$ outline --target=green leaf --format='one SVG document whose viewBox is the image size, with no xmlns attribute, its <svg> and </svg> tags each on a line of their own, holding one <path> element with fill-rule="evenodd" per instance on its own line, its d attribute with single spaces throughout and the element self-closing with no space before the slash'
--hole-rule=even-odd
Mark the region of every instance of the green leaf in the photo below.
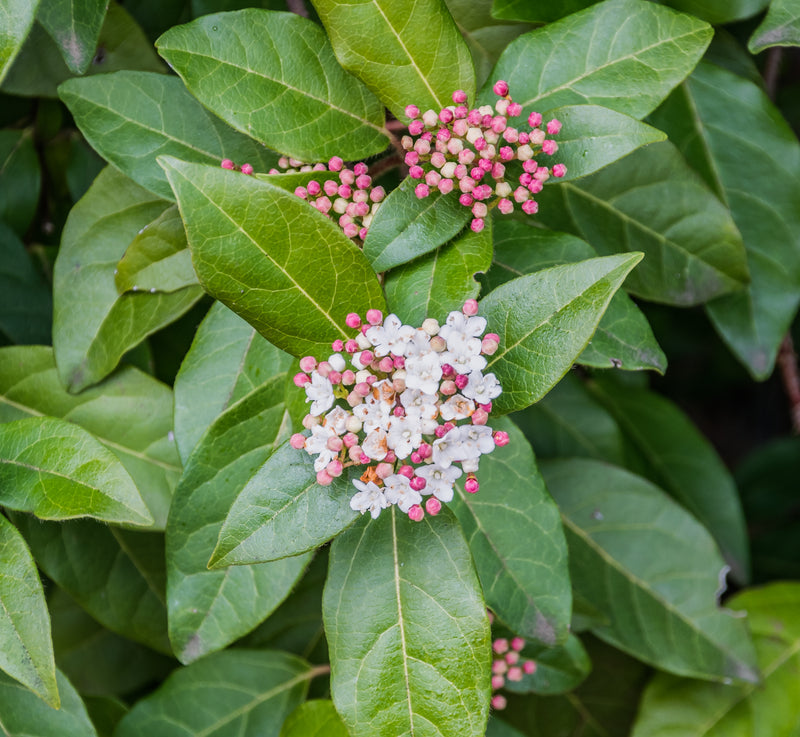
<svg viewBox="0 0 800 737">
<path fill-rule="evenodd" d="M 29 128 L 21 131 L 7 130 L 0 131 L 0 221 L 9 226 L 19 237 L 23 237 L 33 219 L 38 205 L 41 186 L 41 172 L 38 158 L 33 142 L 33 134 Z"/>
<path fill-rule="evenodd" d="M 51 348 L 29 346 L 0 348 L 0 422 L 8 422 L 26 417 L 55 416 L 75 423 L 91 434 L 117 456 L 134 481 L 155 521 L 154 528 L 163 529 L 173 489 L 181 472 L 180 463 L 172 436 L 172 393 L 167 386 L 134 368 L 125 368 L 99 385 L 76 395 L 69 394 L 59 382 Z"/>
<path fill-rule="evenodd" d="M 474 278 L 477 273 L 488 271 L 492 256 L 492 221 L 487 218 L 484 230 L 478 233 L 468 229 L 430 254 L 391 270 L 385 277 L 384 286 L 389 309 L 400 317 L 404 324 L 420 325 L 427 316 L 443 319 L 450 311 L 460 309 L 466 300 L 477 297 L 481 288 Z"/>
<path fill-rule="evenodd" d="M 113 732 L 118 723 L 128 710 L 128 707 L 119 699 L 112 697 L 98 697 L 86 696 L 84 699 L 85 706 L 91 720 L 97 732 L 98 737 L 113 737 Z"/>
<path fill-rule="evenodd" d="M 693 15 L 715 25 L 725 24 L 751 17 L 759 13 L 769 4 L 771 0 L 664 0 L 666 4 L 682 12 Z"/>
<path fill-rule="evenodd" d="M 60 520 L 86 516 L 109 522 L 151 526 L 153 520 L 132 479 L 117 458 L 89 433 L 76 425 L 63 420 L 47 417 L 29 417 L 0 425 L 0 503 L 8 508 L 31 512 L 41 519 Z"/>
<path fill-rule="evenodd" d="M 190 457 L 172 503 L 166 533 L 170 640 L 180 660 L 187 663 L 226 646 L 255 627 L 271 613 L 287 595 L 309 562 L 309 554 L 251 566 L 238 566 L 230 570 L 208 570 L 207 563 L 227 513 L 237 493 L 291 431 L 284 403 L 285 374 L 278 374 L 227 409 L 208 429 Z"/>
<path fill-rule="evenodd" d="M 2 82 L 21 48 L 32 26 L 39 2 L 39 0 L 3 0 L 0 4 L 0 58 L 0 82 Z"/>
<path fill-rule="evenodd" d="M 337 154 L 346 160 L 360 159 L 384 150 L 389 144 L 381 105 L 376 97 L 356 79 L 342 70 L 324 33 L 316 24 L 295 14 L 249 9 L 235 12 L 204 16 L 186 25 L 174 27 L 159 38 L 156 45 L 160 53 L 179 74 L 192 94 L 213 112 L 234 127 L 276 150 L 304 161 L 324 161 Z"/>
<path fill-rule="evenodd" d="M 287 441 L 261 465 L 238 491 L 219 535 L 219 539 L 209 562 L 210 568 L 237 564 L 270 561 L 310 551 L 329 540 L 350 525 L 359 515 L 348 506 L 353 492 L 352 479 L 361 474 L 355 466 L 327 486 L 317 484 L 313 461 L 305 451 L 293 449 Z"/>
<path fill-rule="evenodd" d="M 489 705 L 490 654 L 488 621 L 469 552 L 455 519 L 445 509 L 439 517 L 413 522 L 393 507 L 374 520 L 367 518 L 334 540 L 322 606 L 331 659 L 331 691 L 334 702 L 351 736 L 434 734 L 444 737 L 483 737 Z"/>
<path fill-rule="evenodd" d="M 773 46 L 800 46 L 800 9 L 793 0 L 771 0 L 766 16 L 754 31 L 748 43 L 748 48 L 751 53 L 755 54 Z"/>
<path fill-rule="evenodd" d="M 543 111 L 566 105 L 585 104 L 600 105 L 636 118 L 647 116 L 691 71 L 711 41 L 712 27 L 697 19 L 642 0 L 608 0 L 585 10 L 521 36 L 506 48 L 489 80 L 479 95 L 479 101 L 492 104 L 496 99 L 491 87 L 494 80 L 502 79 L 508 82 L 512 98 L 523 106 L 523 118 L 534 110 Z"/>
<path fill-rule="evenodd" d="M 462 206 L 455 194 L 441 195 L 437 190 L 424 199 L 418 199 L 414 192 L 416 181 L 408 177 L 382 203 L 369 228 L 364 245 L 364 253 L 376 272 L 382 272 L 431 251 L 455 237 L 471 218 L 470 210 Z"/>
<path fill-rule="evenodd" d="M 560 507 L 569 546 L 570 573 L 576 591 L 609 618 L 609 625 L 596 628 L 593 632 L 611 644 L 658 668 L 682 675 L 713 680 L 758 681 L 752 645 L 743 621 L 716 607 L 724 564 L 708 531 L 657 487 L 626 471 L 585 458 L 543 462 L 541 466 L 547 485 Z"/>
<path fill-rule="evenodd" d="M 302 704 L 290 714 L 284 723 L 280 733 L 280 737 L 349 737 L 349 733 L 330 700 L 312 700 Z"/>
<path fill-rule="evenodd" d="M 42 0 L 36 18 L 48 32 L 60 49 L 63 58 L 71 72 L 79 75 L 85 73 L 94 57 L 101 29 L 108 5 L 108 0 Z"/>
<path fill-rule="evenodd" d="M 493 403 L 501 413 L 522 409 L 542 398 L 568 370 L 586 346 L 611 298 L 627 275 L 641 259 L 641 254 L 634 253 L 594 259 L 552 268 L 517 278 L 497 288 L 481 301 L 481 313 L 488 320 L 488 327 L 500 336 L 500 348 L 489 360 L 485 372 L 494 372 L 504 391 Z"/>
<path fill-rule="evenodd" d="M 573 690 L 585 679 L 591 670 L 591 661 L 579 638 L 571 633 L 562 645 L 551 647 L 534 643 L 526 643 L 520 654 L 523 660 L 534 660 L 537 669 L 531 674 L 524 674 L 521 681 L 512 681 L 507 678 L 503 689 L 512 693 L 535 693 L 543 695 L 553 695 L 565 693 Z"/>
<path fill-rule="evenodd" d="M 385 308 L 380 286 L 364 255 L 337 225 L 294 195 L 265 182 L 222 169 L 161 158 L 181 209 L 196 271 L 206 291 L 243 317 L 276 346 L 296 356 L 315 354 L 328 357 L 332 340 L 349 338 L 353 331 L 345 325 L 348 312 L 365 313 L 368 308 Z"/>
<path fill-rule="evenodd" d="M 85 706 L 78 693 L 61 672 L 57 670 L 56 675 L 58 690 L 61 697 L 60 708 L 54 709 L 26 688 L 0 672 L 0 727 L 8 737 L 54 737 L 67 734 L 71 737 L 98 737 L 88 715 Z"/>
<path fill-rule="evenodd" d="M 53 333 L 54 349 L 61 379 L 70 391 L 79 391 L 99 381 L 114 369 L 122 356 L 146 337 L 186 312 L 203 295 L 200 287 L 192 287 L 168 294 L 118 294 L 114 279 L 116 265 L 138 232 L 163 213 L 167 204 L 108 166 L 98 177 L 90 189 L 71 211 L 64 229 L 61 245 L 54 269 L 54 316 Z"/>
<path fill-rule="evenodd" d="M 600 0 L 563 0 L 556 4 L 533 0 L 493 0 L 491 13 L 495 18 L 540 23 L 549 23 L 586 8 L 597 3 Z"/>
<path fill-rule="evenodd" d="M 659 125 L 666 130 L 696 168 L 729 207 L 744 240 L 751 279 L 749 288 L 709 304 L 706 310 L 717 331 L 755 379 L 764 380 L 772 371 L 778 347 L 794 316 L 800 301 L 800 211 L 796 206 L 800 193 L 800 146 L 795 135 L 762 90 L 748 80 L 709 64 L 703 64 L 654 116 Z M 739 163 L 744 159 L 761 163 L 748 175 L 746 187 L 742 185 Z"/>
<path fill-rule="evenodd" d="M 667 492 L 697 518 L 714 537 L 736 580 L 745 584 L 749 578 L 749 556 L 747 532 L 737 489 L 734 480 L 713 447 L 679 408 L 668 400 L 650 391 L 615 384 L 599 377 L 588 385 L 593 394 L 612 414 L 620 424 L 628 440 L 642 455 L 648 468 L 645 475 Z"/>
<path fill-rule="evenodd" d="M 677 678 L 666 674 L 656 674 L 645 691 L 632 737 L 662 737 L 679 734 L 686 737 L 721 737 L 731 735 L 747 735 L 751 737 L 767 737 L 796 734 L 798 726 L 796 699 L 800 658 L 800 586 L 795 582 L 774 584 L 740 593 L 725 604 L 732 609 L 747 613 L 747 622 L 753 637 L 763 680 L 760 684 L 730 685 L 713 684 Z"/>
<path fill-rule="evenodd" d="M 398 4 L 388 0 L 356 0 L 346 3 L 329 0 L 311 0 L 329 36 L 337 58 L 344 68 L 362 80 L 380 99 L 399 120 L 407 120 L 404 111 L 406 106 L 413 103 L 423 111 L 429 108 L 439 109 L 452 104 L 452 92 L 458 89 L 464 90 L 471 101 L 475 95 L 475 74 L 468 49 L 442 0 L 418 0 L 411 5 Z"/>
<path fill-rule="evenodd" d="M 50 342 L 50 326 L 52 318 L 52 301 L 49 287 L 34 265 L 23 244 L 12 230 L 0 221 L 0 333 L 4 334 L 14 343 L 34 344 Z"/>
<path fill-rule="evenodd" d="M 189 734 L 199 737 L 221 737 L 225 735 L 257 735 L 261 737 L 278 737 L 281 725 L 286 717 L 305 697 L 309 681 L 316 673 L 302 660 L 286 653 L 237 649 L 213 654 L 196 663 L 176 670 L 154 693 L 139 701 L 121 721 L 114 737 L 138 737 L 149 732 L 164 737 L 184 737 Z"/>
<path fill-rule="evenodd" d="M 456 484 L 456 495 L 451 506 L 460 523 L 474 559 L 488 607 L 515 633 L 551 646 L 566 641 L 571 611 L 571 592 L 567 562 L 567 550 L 558 510 L 548 493 L 539 474 L 532 449 L 520 430 L 509 419 L 492 420 L 492 429 L 506 431 L 511 439 L 508 446 L 496 449 L 482 460 L 480 472 L 480 492 L 474 495 L 466 493 L 461 483 Z"/>
<path fill-rule="evenodd" d="M 207 111 L 186 89 L 179 79 L 160 74 L 130 71 L 121 71 L 113 74 L 69 80 L 59 87 L 59 95 L 68 107 L 81 131 L 94 148 L 107 160 L 140 185 L 166 199 L 175 198 L 163 172 L 156 162 L 157 155 L 172 155 L 190 161 L 220 165 L 221 159 L 228 158 L 238 163 L 250 163 L 257 169 L 266 170 L 275 165 L 277 157 L 250 138 L 235 131 Z"/>
<path fill-rule="evenodd" d="M 0 668 L 15 679 L 34 691 L 52 707 L 58 709 L 60 701 L 57 687 L 53 648 L 50 635 L 50 621 L 36 564 L 22 536 L 6 518 L 0 515 L 0 565 L 2 569 L 0 576 Z M 4 716 L 0 710 L 0 726 L 4 721 Z"/>
<path fill-rule="evenodd" d="M 626 285 L 627 290 L 645 299 L 680 306 L 692 306 L 741 288 L 748 280 L 745 250 L 741 237 L 728 210 L 700 181 L 669 141 L 650 145 L 584 179 L 546 187 L 537 197 L 540 203 L 539 220 L 552 229 L 568 231 L 585 239 L 601 254 L 638 250 L 646 254 L 643 263 Z"/>
<path fill-rule="evenodd" d="M 165 571 L 163 534 L 133 531 L 107 526 L 91 520 L 80 520 L 62 523 L 42 522 L 28 515 L 15 514 L 14 521 L 25 537 L 40 568 L 96 620 L 109 630 L 163 653 L 170 653 L 167 631 L 167 616 L 165 602 Z"/>
</svg>

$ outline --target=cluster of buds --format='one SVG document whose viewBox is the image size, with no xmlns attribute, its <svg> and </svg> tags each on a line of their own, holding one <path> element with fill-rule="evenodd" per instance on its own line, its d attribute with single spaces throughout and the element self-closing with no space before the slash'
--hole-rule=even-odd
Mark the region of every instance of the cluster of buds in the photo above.
<svg viewBox="0 0 800 737">
<path fill-rule="evenodd" d="M 365 323 L 357 313 L 347 315 L 346 324 L 358 332 L 353 339 L 333 341 L 331 357 L 318 363 L 312 356 L 300 360 L 301 372 L 294 376 L 295 385 L 304 388 L 311 407 L 302 424 L 310 434 L 297 433 L 291 437 L 291 446 L 312 455 L 319 485 L 328 485 L 349 466 L 363 467 L 363 474 L 352 482 L 357 490 L 349 503 L 354 510 L 377 517 L 383 509 L 395 504 L 415 522 L 423 519 L 425 512 L 435 516 L 453 497 L 453 484 L 465 473 L 464 489 L 471 494 L 478 491 L 477 471 L 480 456 L 508 443 L 507 432 L 494 432 L 487 424 L 493 401 L 502 391 L 494 373 L 483 373 L 487 356 L 496 352 L 500 337 L 491 333 L 484 335 L 486 319 L 477 315 L 478 303 L 470 298 L 460 310 L 451 312 L 443 325 L 428 317 L 420 328 L 404 325 L 393 313 L 384 317 L 379 310 L 367 310 Z"/>
<path fill-rule="evenodd" d="M 508 124 L 510 119 L 521 115 L 522 107 L 511 99 L 507 82 L 497 81 L 493 89 L 500 98 L 493 108 L 488 105 L 473 109 L 466 107 L 467 95 L 459 89 L 452 96 L 455 105 L 446 107 L 439 112 L 429 110 L 421 114 L 415 105 L 406 106 L 405 113 L 412 120 L 402 141 L 410 176 L 421 181 L 415 188 L 416 197 L 425 198 L 436 188 L 444 195 L 458 189 L 460 203 L 472 211 L 471 229 L 479 233 L 490 208 L 495 206 L 503 214 L 510 214 L 517 204 L 527 214 L 536 214 L 539 205 L 534 198 L 550 176 L 563 177 L 567 169 L 562 163 L 550 167 L 539 164 L 535 157 L 554 154 L 558 149 L 557 142 L 546 137 L 558 134 L 562 124 L 554 118 L 542 129 L 542 115 L 532 111 L 527 120 L 529 130 L 521 130 Z M 516 188 L 506 179 L 507 167 L 513 161 L 521 162 L 522 169 Z"/>
<path fill-rule="evenodd" d="M 524 675 L 535 673 L 537 667 L 535 661 L 529 660 L 522 660 L 520 654 L 525 645 L 524 639 L 515 636 L 510 642 L 505 638 L 498 638 L 493 641 L 492 648 L 495 656 L 492 665 L 492 675 L 491 682 L 493 694 L 491 701 L 492 708 L 499 710 L 504 709 L 507 704 L 506 699 L 503 695 L 496 692 L 505 686 L 506 681 L 518 682 L 522 680 Z"/>
<path fill-rule="evenodd" d="M 221 168 L 234 171 L 239 171 L 246 175 L 251 175 L 254 173 L 254 169 L 252 165 L 248 163 L 241 164 L 241 167 L 237 166 L 232 160 L 228 159 L 223 159 L 221 163 Z"/>
</svg>

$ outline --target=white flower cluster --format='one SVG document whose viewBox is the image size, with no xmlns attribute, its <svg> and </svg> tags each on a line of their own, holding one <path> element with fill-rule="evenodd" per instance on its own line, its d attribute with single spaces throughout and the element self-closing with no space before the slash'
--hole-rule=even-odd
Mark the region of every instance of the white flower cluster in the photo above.
<svg viewBox="0 0 800 737">
<path fill-rule="evenodd" d="M 328 485 L 350 465 L 365 468 L 360 478 L 353 481 L 357 490 L 350 502 L 352 509 L 377 517 L 382 509 L 395 504 L 414 521 L 424 518 L 422 503 L 426 496 L 425 510 L 434 516 L 453 496 L 453 484 L 466 472 L 465 490 L 473 494 L 479 487 L 476 477 L 480 456 L 509 441 L 506 432 L 494 433 L 487 423 L 493 400 L 502 392 L 494 373 L 484 373 L 488 356 L 496 351 L 500 340 L 496 334 L 483 335 L 487 320 L 477 315 L 477 301 L 468 299 L 461 311 L 451 311 L 442 327 L 435 319 L 426 319 L 420 328 L 404 325 L 393 313 L 384 318 L 379 310 L 368 310 L 363 326 L 359 315 L 352 313 L 346 318 L 349 327 L 360 330 L 354 339 L 333 341 L 333 355 L 318 364 L 312 356 L 301 359 L 301 372 L 294 377 L 296 386 L 304 387 L 311 408 L 303 423 L 310 435 L 296 433 L 290 444 L 315 456 L 314 466 L 319 484 Z"/>
</svg>

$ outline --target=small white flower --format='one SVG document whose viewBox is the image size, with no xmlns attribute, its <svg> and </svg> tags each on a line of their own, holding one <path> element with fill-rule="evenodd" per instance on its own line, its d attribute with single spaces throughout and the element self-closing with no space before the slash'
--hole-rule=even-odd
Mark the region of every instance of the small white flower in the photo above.
<svg viewBox="0 0 800 737">
<path fill-rule="evenodd" d="M 332 427 L 320 425 L 316 425 L 311 428 L 311 435 L 306 439 L 305 446 L 305 450 L 311 455 L 318 454 L 314 464 L 314 469 L 317 473 L 323 469 L 338 455 L 327 447 L 328 440 L 337 436 Z"/>
<path fill-rule="evenodd" d="M 387 437 L 387 433 L 382 429 L 376 429 L 368 434 L 361 446 L 363 452 L 370 458 L 374 460 L 381 461 L 385 458 L 388 452 Z"/>
<path fill-rule="evenodd" d="M 442 437 L 434 441 L 432 448 L 432 455 L 433 463 L 441 468 L 449 468 L 454 461 L 461 460 L 460 455 L 461 440 L 458 433 L 459 428 L 455 428 Z"/>
<path fill-rule="evenodd" d="M 416 419 L 407 417 L 393 417 L 390 422 L 387 441 L 389 448 L 391 448 L 399 459 L 403 459 L 409 456 L 414 449 L 419 446 L 422 441 L 419 422 Z"/>
<path fill-rule="evenodd" d="M 464 338 L 459 335 L 453 335 L 447 344 L 448 350 L 442 353 L 441 359 L 444 363 L 448 363 L 455 369 L 457 373 L 468 374 L 473 371 L 481 371 L 487 364 L 486 358 L 481 353 L 481 340 L 477 338 Z"/>
<path fill-rule="evenodd" d="M 359 491 L 350 499 L 350 505 L 353 510 L 362 513 L 369 511 L 373 519 L 378 517 L 382 509 L 388 507 L 389 503 L 380 487 L 373 482 L 363 482 L 354 478 L 353 483 Z"/>
<path fill-rule="evenodd" d="M 311 382 L 305 385 L 305 389 L 307 397 L 306 402 L 312 401 L 312 405 L 309 411 L 311 415 L 318 416 L 330 409 L 334 402 L 334 397 L 332 384 L 327 378 L 320 375 L 316 370 L 311 373 Z"/>
<path fill-rule="evenodd" d="M 447 341 L 449 346 L 451 339 L 460 337 L 465 340 L 472 337 L 476 338 L 482 335 L 486 328 L 486 319 L 479 316 L 466 316 L 460 311 L 451 311 L 446 319 L 445 324 L 440 328 L 439 335 Z"/>
<path fill-rule="evenodd" d="M 434 394 L 438 392 L 439 382 L 442 377 L 441 363 L 437 354 L 432 353 L 419 356 L 413 356 L 406 359 L 405 366 L 406 374 L 405 383 L 407 388 L 417 389 L 426 394 Z"/>
<path fill-rule="evenodd" d="M 493 373 L 484 375 L 479 371 L 473 371 L 469 376 L 468 384 L 463 390 L 463 394 L 481 404 L 486 404 L 490 402 L 502 393 L 502 389 L 500 384 Z"/>
<path fill-rule="evenodd" d="M 492 428 L 485 425 L 465 425 L 455 429 L 461 431 L 461 436 L 464 459 L 477 458 L 482 454 L 486 454 L 492 452 L 495 447 Z"/>
<path fill-rule="evenodd" d="M 416 356 L 422 356 L 433 352 L 430 342 L 430 334 L 421 328 L 414 331 L 413 335 L 406 345 L 406 351 L 405 355 L 409 357 Z"/>
<path fill-rule="evenodd" d="M 406 412 L 406 416 L 415 419 L 419 424 L 421 434 L 429 435 L 434 432 L 438 424 L 437 419 L 439 412 L 437 404 L 438 400 L 437 396 L 433 394 L 426 394 L 416 389 L 406 389 L 400 396 L 400 400 Z"/>
<path fill-rule="evenodd" d="M 453 483 L 463 474 L 460 469 L 452 465 L 446 468 L 442 468 L 435 464 L 433 464 L 417 469 L 415 473 L 426 480 L 426 486 L 423 491 L 426 495 L 432 494 L 443 503 L 451 502 L 453 495 Z"/>
<path fill-rule="evenodd" d="M 385 356 L 391 353 L 397 355 L 405 355 L 406 344 L 415 332 L 415 328 L 402 324 L 401 320 L 394 314 L 388 314 L 382 325 L 373 326 L 366 330 L 365 335 L 374 348 L 375 355 L 379 357 Z"/>
<path fill-rule="evenodd" d="M 408 478 L 402 475 L 397 474 L 393 474 L 384 479 L 384 493 L 386 498 L 389 502 L 397 505 L 402 512 L 408 513 L 409 509 L 416 504 L 420 504 L 422 500 L 421 494 L 410 487 Z"/>
<path fill-rule="evenodd" d="M 361 403 L 353 408 L 353 413 L 355 417 L 363 423 L 363 429 L 367 434 L 377 430 L 387 431 L 391 417 L 390 408 L 383 402 L 370 401 Z"/>
<path fill-rule="evenodd" d="M 340 407 L 334 407 L 325 417 L 323 421 L 325 427 L 333 430 L 338 437 L 342 435 L 347 431 L 346 424 L 348 419 L 352 415 Z"/>
<path fill-rule="evenodd" d="M 465 419 L 471 416 L 475 410 L 475 405 L 473 401 L 459 394 L 455 394 L 448 398 L 449 399 L 440 406 L 440 414 L 444 420 L 449 421 Z"/>
</svg>

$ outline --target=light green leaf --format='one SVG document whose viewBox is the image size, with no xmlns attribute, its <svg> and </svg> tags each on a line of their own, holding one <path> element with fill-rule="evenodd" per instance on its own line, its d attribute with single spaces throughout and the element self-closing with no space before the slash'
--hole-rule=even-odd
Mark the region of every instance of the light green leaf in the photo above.
<svg viewBox="0 0 800 737">
<path fill-rule="evenodd" d="M 134 368 L 125 368 L 99 385 L 76 395 L 69 394 L 60 383 L 50 347 L 19 347 L 0 348 L 0 422 L 8 422 L 26 417 L 55 416 L 75 423 L 93 435 L 119 459 L 136 484 L 158 529 L 163 529 L 173 489 L 181 472 L 180 463 L 172 436 L 172 393 L 168 387 Z"/>
<path fill-rule="evenodd" d="M 71 211 L 64 229 L 61 245 L 54 269 L 54 318 L 53 333 L 54 349 L 61 379 L 70 391 L 79 391 L 97 382 L 113 370 L 124 353 L 146 337 L 187 311 L 203 295 L 200 287 L 191 287 L 169 294 L 118 294 L 114 279 L 116 264 L 139 231 L 164 212 L 167 204 L 108 166 L 98 177 L 90 189 Z"/>
<path fill-rule="evenodd" d="M 89 433 L 76 425 L 59 419 L 47 417 L 29 417 L 0 425 L 0 504 L 11 509 L 31 512 L 41 519 L 60 520 L 86 516 L 108 522 L 151 526 L 153 520 L 132 479 L 117 458 Z"/>
<path fill-rule="evenodd" d="M 692 71 L 711 40 L 712 28 L 700 20 L 642 0 L 609 0 L 526 34 L 509 44 L 479 96 L 479 101 L 492 104 L 497 98 L 492 91 L 493 80 L 507 80 L 513 100 L 522 105 L 524 118 L 533 110 L 543 111 L 566 105 L 585 104 L 600 105 L 636 118 L 647 115 Z"/>
<path fill-rule="evenodd" d="M 80 75 L 86 72 L 95 54 L 102 25 L 110 0 L 42 0 L 36 18 L 48 32 L 60 49 L 63 58 L 72 73 Z"/>
<path fill-rule="evenodd" d="M 648 663 L 677 674 L 718 681 L 729 680 L 756 682 L 758 677 L 752 645 L 743 621 L 717 607 L 723 562 L 709 533 L 690 515 L 656 487 L 640 477 L 588 458 L 542 462 L 541 467 L 547 486 L 560 507 L 567 537 L 571 577 L 576 591 L 609 618 L 609 624 L 593 630 L 600 638 Z"/>
<path fill-rule="evenodd" d="M 286 717 L 304 698 L 308 688 L 308 681 L 318 673 L 299 658 L 285 653 L 236 649 L 213 654 L 194 664 L 177 670 L 152 694 L 138 702 L 118 725 L 114 737 L 140 737 L 144 734 L 157 734 L 161 737 L 184 737 L 188 734 L 198 737 L 222 737 L 235 734 L 241 737 L 278 737 L 281 725 Z"/>
<path fill-rule="evenodd" d="M 81 131 L 94 148 L 107 160 L 140 185 L 166 199 L 175 199 L 163 171 L 156 162 L 157 155 L 173 155 L 185 160 L 219 165 L 222 159 L 229 158 L 239 164 L 250 163 L 258 170 L 266 170 L 275 165 L 277 157 L 248 137 L 232 129 L 209 112 L 191 95 L 178 78 L 147 72 L 121 71 L 113 74 L 69 80 L 59 87 L 59 96 L 67 105 Z"/>
<path fill-rule="evenodd" d="M 6 518 L 0 515 L 0 615 L 0 668 L 12 677 L 31 689 L 53 708 L 58 708 L 60 701 L 57 685 L 53 649 L 50 633 L 50 621 L 36 564 L 22 536 Z M 0 729 L 4 721 L 2 710 L 0 710 Z"/>
<path fill-rule="evenodd" d="M 270 184 L 229 171 L 164 157 L 160 158 L 177 197 L 192 252 L 195 270 L 206 291 L 243 317 L 276 346 L 298 357 L 308 353 L 328 357 L 332 340 L 349 338 L 353 331 L 344 324 L 349 312 L 365 313 L 368 308 L 385 308 L 379 283 L 363 254 L 339 227 L 298 197 Z"/>
<path fill-rule="evenodd" d="M 8 737 L 60 737 L 65 734 L 71 737 L 97 737 L 97 733 L 88 716 L 85 706 L 78 693 L 61 672 L 57 670 L 56 675 L 58 688 L 61 698 L 60 708 L 55 710 L 26 688 L 0 672 L 0 727 Z"/>
<path fill-rule="evenodd" d="M 439 517 L 413 522 L 393 506 L 374 520 L 368 517 L 334 540 L 323 602 L 323 613 L 331 660 L 331 693 L 335 704 L 352 737 L 428 734 L 444 737 L 483 737 L 488 713 L 490 666 L 489 626 L 470 554 L 456 521 L 445 509 Z"/>
<path fill-rule="evenodd" d="M 633 253 L 627 255 L 609 256 L 551 268 L 515 279 L 497 288 L 481 301 L 481 313 L 488 320 L 488 328 L 500 336 L 500 348 L 489 360 L 485 371 L 494 373 L 504 389 L 494 403 L 501 413 L 522 409 L 542 398 L 568 370 L 590 340 L 611 298 L 627 275 L 641 259 L 641 254 Z"/>
<path fill-rule="evenodd" d="M 9 226 L 19 237 L 23 237 L 33 219 L 38 205 L 41 186 L 41 172 L 38 158 L 33 142 L 33 134 L 29 128 L 21 131 L 9 130 L 0 130 L 0 221 Z"/>
<path fill-rule="evenodd" d="M 344 68 L 362 80 L 380 99 L 399 120 L 407 120 L 404 111 L 406 106 L 413 103 L 423 111 L 430 108 L 440 109 L 452 103 L 451 93 L 458 89 L 464 90 L 471 101 L 475 95 L 475 74 L 468 49 L 442 0 L 416 0 L 411 4 L 398 4 L 389 0 L 354 0 L 344 3 L 333 0 L 311 0 L 329 36 L 337 58 Z"/>
<path fill-rule="evenodd" d="M 301 704 L 285 721 L 280 733 L 280 737 L 349 737 L 349 733 L 330 700 L 315 699 Z"/>
<path fill-rule="evenodd" d="M 800 194 L 800 148 L 796 136 L 763 91 L 752 82 L 705 62 L 653 117 L 666 130 L 695 167 L 729 207 L 744 240 L 751 279 L 749 288 L 709 304 L 706 309 L 715 329 L 756 380 L 764 380 L 772 371 L 778 347 L 796 312 L 800 297 L 800 210 L 796 207 Z M 739 167 L 741 160 L 759 161 L 743 185 Z"/>
<path fill-rule="evenodd" d="M 492 421 L 492 430 L 508 432 L 510 440 L 508 446 L 496 449 L 482 460 L 480 471 L 480 491 L 474 495 L 465 492 L 462 483 L 456 483 L 456 496 L 451 505 L 460 522 L 474 559 L 488 607 L 515 633 L 551 646 L 566 641 L 571 611 L 571 591 L 567 562 L 567 550 L 558 510 L 539 475 L 532 449 L 522 433 L 509 419 Z"/>
<path fill-rule="evenodd" d="M 656 674 L 644 693 L 632 737 L 664 737 L 675 735 L 683 737 L 729 737 L 743 735 L 750 737 L 772 737 L 796 734 L 800 724 L 797 707 L 800 696 L 798 674 L 800 670 L 800 588 L 795 581 L 744 591 L 726 602 L 727 607 L 747 614 L 747 623 L 753 636 L 763 680 L 760 684 L 726 685 L 682 679 L 666 674 Z"/>
<path fill-rule="evenodd" d="M 701 304 L 715 297 L 741 288 L 749 281 L 743 241 L 729 212 L 690 169 L 673 145 L 666 141 L 647 146 L 590 176 L 577 181 L 546 187 L 537 197 L 540 203 L 539 221 L 556 230 L 565 230 L 583 238 L 602 254 L 638 250 L 646 254 L 643 263 L 626 285 L 627 290 L 645 299 L 680 306 Z"/>
<path fill-rule="evenodd" d="M 32 26 L 39 2 L 39 0 L 4 0 L 0 5 L 0 54 L 0 82 L 2 82 L 21 48 Z"/>
<path fill-rule="evenodd" d="M 376 272 L 382 272 L 429 252 L 453 238 L 471 219 L 470 209 L 462 206 L 454 193 L 442 196 L 437 190 L 424 199 L 418 199 L 414 192 L 417 181 L 408 177 L 381 204 L 369 228 L 364 245 L 364 253 Z"/>
<path fill-rule="evenodd" d="M 759 13 L 769 4 L 771 0 L 661 0 L 666 4 L 682 12 L 693 15 L 715 25 L 725 24 L 749 18 Z"/>
<path fill-rule="evenodd" d="M 460 309 L 466 300 L 477 297 L 480 289 L 474 275 L 487 271 L 492 260 L 492 221 L 487 218 L 484 230 L 478 233 L 468 229 L 430 254 L 391 270 L 385 277 L 384 287 L 389 307 L 405 324 L 418 325 L 428 316 L 443 320 L 450 311 Z"/>
<path fill-rule="evenodd" d="M 276 150 L 304 161 L 324 161 L 337 154 L 346 160 L 360 159 L 379 152 L 388 146 L 383 111 L 378 99 L 357 80 L 339 67 L 330 44 L 322 30 L 314 23 L 295 14 L 249 9 L 235 12 L 204 16 L 186 25 L 173 27 L 157 40 L 158 51 L 178 73 L 191 93 L 213 112 L 234 127 Z"/>
<path fill-rule="evenodd" d="M 600 0 L 562 0 L 558 3 L 551 3 L 540 0 L 493 0 L 491 13 L 495 18 L 540 23 L 549 23 L 586 8 L 597 3 Z"/>
<path fill-rule="evenodd" d="M 754 31 L 748 43 L 748 48 L 751 53 L 755 54 L 773 46 L 800 46 L 800 10 L 794 0 L 771 0 L 766 16 Z"/>
</svg>

